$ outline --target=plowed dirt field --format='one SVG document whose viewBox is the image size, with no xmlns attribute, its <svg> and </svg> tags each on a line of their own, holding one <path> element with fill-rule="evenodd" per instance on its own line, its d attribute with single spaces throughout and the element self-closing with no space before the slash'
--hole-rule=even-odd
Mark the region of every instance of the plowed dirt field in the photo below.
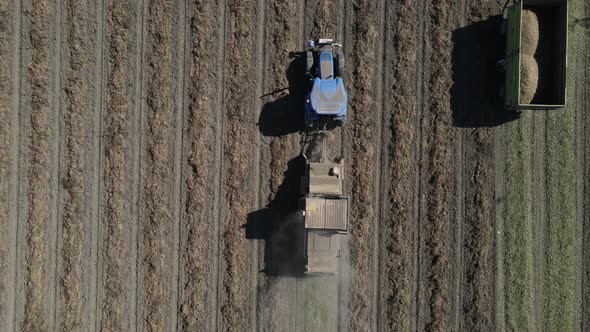
<svg viewBox="0 0 590 332">
<path fill-rule="evenodd" d="M 505 41 L 500 33 L 504 0 L 300 0 L 0 0 L 0 319 L 2 331 L 476 331 L 505 330 L 563 331 L 590 330 L 590 115 L 590 4 L 583 0 L 569 0 L 568 105 L 556 111 L 524 111 L 517 115 L 503 112 L 498 93 L 503 77 L 495 65 L 504 55 Z M 293 221 L 305 162 L 301 154 L 309 139 L 302 131 L 306 65 L 292 55 L 305 50 L 305 40 L 323 37 L 341 41 L 346 59 L 345 79 L 350 104 L 347 124 L 327 134 L 325 156 L 345 158 L 345 191 L 351 198 L 350 235 L 346 237 L 338 275 L 311 277 L 301 276 L 297 259 L 302 240 Z"/>
</svg>

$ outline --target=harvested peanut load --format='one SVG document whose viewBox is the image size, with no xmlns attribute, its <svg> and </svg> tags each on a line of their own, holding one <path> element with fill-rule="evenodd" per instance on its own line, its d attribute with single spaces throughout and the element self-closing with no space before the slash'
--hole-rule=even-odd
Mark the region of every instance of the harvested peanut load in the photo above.
<svg viewBox="0 0 590 332">
<path fill-rule="evenodd" d="M 538 68 L 538 64 L 536 60 L 533 56 L 526 54 L 521 54 L 520 79 L 520 104 L 530 104 L 534 97 L 537 92 L 539 75 Z"/>
<path fill-rule="evenodd" d="M 522 10 L 522 19 L 521 42 L 521 53 L 532 55 L 534 55 L 537 49 L 539 41 L 539 22 L 537 16 L 533 11 L 529 10 Z"/>
</svg>

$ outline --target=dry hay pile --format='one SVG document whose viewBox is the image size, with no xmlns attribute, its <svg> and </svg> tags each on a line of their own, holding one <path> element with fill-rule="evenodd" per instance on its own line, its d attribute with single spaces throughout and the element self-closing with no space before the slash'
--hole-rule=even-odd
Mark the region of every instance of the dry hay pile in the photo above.
<svg viewBox="0 0 590 332">
<path fill-rule="evenodd" d="M 522 54 L 521 57 L 521 69 L 520 76 L 521 74 L 520 87 L 520 102 L 524 104 L 530 104 L 537 91 L 539 74 L 538 67 L 538 63 L 532 55 Z"/>
<path fill-rule="evenodd" d="M 529 10 L 523 10 L 522 13 L 521 49 L 521 53 L 530 55 L 534 55 L 537 49 L 539 41 L 539 22 L 537 16 L 533 11 Z"/>
<path fill-rule="evenodd" d="M 539 73 L 538 64 L 534 56 L 538 47 L 539 39 L 539 22 L 536 14 L 530 10 L 523 10 L 522 13 L 521 50 L 520 79 L 520 103 L 525 104 L 530 104 L 537 92 L 538 87 Z"/>
</svg>

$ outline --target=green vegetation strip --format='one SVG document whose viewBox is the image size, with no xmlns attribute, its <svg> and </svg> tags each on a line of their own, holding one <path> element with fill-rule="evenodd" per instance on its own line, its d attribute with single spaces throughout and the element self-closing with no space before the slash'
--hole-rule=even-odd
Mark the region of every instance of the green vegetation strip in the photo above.
<svg viewBox="0 0 590 332">
<path fill-rule="evenodd" d="M 505 298 L 504 308 L 505 314 L 505 325 L 508 330 L 526 331 L 534 329 L 533 310 L 533 270 L 534 272 L 532 245 L 533 240 L 531 210 L 531 165 L 532 143 L 532 117 L 530 113 L 524 112 L 519 120 L 508 124 L 505 129 L 506 134 L 504 178 L 505 184 L 504 209 L 499 213 L 503 213 L 504 247 L 502 253 L 503 264 L 505 273 L 503 289 Z"/>
<path fill-rule="evenodd" d="M 575 326 L 574 317 L 575 303 L 574 293 L 576 285 L 575 281 L 577 257 L 574 248 L 576 228 L 576 198 L 575 171 L 576 167 L 575 144 L 575 111 L 572 107 L 562 112 L 552 112 L 547 114 L 546 169 L 547 173 L 546 206 L 547 210 L 546 237 L 545 244 L 546 248 L 545 295 L 545 315 L 547 331 L 573 331 Z"/>
<path fill-rule="evenodd" d="M 579 327 L 580 297 L 579 285 L 581 253 L 579 246 L 581 234 L 578 234 L 576 197 L 577 193 L 576 164 L 576 114 L 577 106 L 575 96 L 575 86 L 585 80 L 576 70 L 579 61 L 584 54 L 583 49 L 588 28 L 578 24 L 570 24 L 569 31 L 568 105 L 566 109 L 546 112 L 545 165 L 545 195 L 540 195 L 544 202 L 533 201 L 531 194 L 531 167 L 532 111 L 524 111 L 521 119 L 506 126 L 505 163 L 504 167 L 505 193 L 505 208 L 499 212 L 504 219 L 504 247 L 500 250 L 505 270 L 505 283 L 500 286 L 505 295 L 504 307 L 505 315 L 499 321 L 499 326 L 505 325 L 508 330 L 572 331 Z M 570 6 L 570 22 L 577 22 L 583 11 L 583 1 L 571 1 Z M 545 218 L 534 221 L 532 217 L 537 205 L 545 203 Z M 542 306 L 543 322 L 534 321 L 534 308 Z M 534 254 L 545 263 L 540 268 L 533 265 Z M 540 274 L 544 281 L 538 284 L 534 283 L 533 273 Z M 542 298 L 535 299 L 534 287 L 541 287 Z M 545 241 L 533 251 L 535 241 Z M 532 229 L 540 229 L 545 235 L 535 233 Z M 545 221 L 536 227 L 532 227 L 534 223 Z"/>
<path fill-rule="evenodd" d="M 580 291 L 577 279 L 581 252 L 576 245 L 581 235 L 577 233 L 576 194 L 576 109 L 582 105 L 576 105 L 575 92 L 576 70 L 580 69 L 576 60 L 580 58 L 579 53 L 583 52 L 584 38 L 587 28 L 575 24 L 570 26 L 569 39 L 568 107 L 564 110 L 555 111 L 547 113 L 547 129 L 546 150 L 547 162 L 546 167 L 547 175 L 546 206 L 547 210 L 546 237 L 546 249 L 545 294 L 544 311 L 546 320 L 544 330 L 551 331 L 571 331 L 579 327 L 579 318 L 577 313 L 580 308 L 580 301 L 577 295 Z M 576 17 L 583 13 L 583 1 L 570 1 L 570 22 L 576 22 Z"/>
</svg>

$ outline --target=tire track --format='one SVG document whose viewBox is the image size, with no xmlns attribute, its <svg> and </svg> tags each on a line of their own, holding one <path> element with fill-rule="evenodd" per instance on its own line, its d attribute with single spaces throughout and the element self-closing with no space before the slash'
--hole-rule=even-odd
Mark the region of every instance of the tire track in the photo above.
<svg viewBox="0 0 590 332">
<path fill-rule="evenodd" d="M 423 294 L 423 299 L 427 302 L 428 316 L 425 329 L 435 331 L 443 331 L 448 328 L 449 318 L 450 247 L 449 242 L 450 217 L 449 204 L 449 195 L 451 179 L 450 173 L 451 167 L 450 152 L 455 133 L 452 127 L 450 107 L 451 65 L 451 16 L 452 6 L 448 0 L 427 4 L 427 16 L 430 21 L 429 42 L 430 58 L 437 60 L 432 62 L 430 75 L 427 79 L 427 85 L 429 89 L 428 102 L 425 106 L 426 112 L 422 120 L 422 132 L 425 136 L 422 141 L 423 160 L 421 169 L 422 189 L 425 195 L 421 197 L 422 203 L 421 214 L 424 221 L 422 225 L 423 265 L 425 276 Z"/>
<path fill-rule="evenodd" d="M 503 250 L 505 241 L 504 228 L 506 205 L 505 197 L 506 187 L 504 177 L 506 173 L 505 168 L 505 154 L 504 149 L 507 145 L 505 142 L 505 130 L 507 126 L 501 126 L 494 131 L 494 148 L 493 152 L 494 158 L 494 186 L 495 190 L 494 197 L 494 213 L 495 233 L 494 253 L 495 257 L 494 296 L 494 305 L 495 315 L 493 325 L 498 330 L 505 330 L 504 318 L 505 316 L 505 309 L 504 305 L 505 297 L 504 287 L 505 279 L 504 275 L 505 267 L 503 255 Z"/>
<path fill-rule="evenodd" d="M 218 175 L 212 165 L 216 165 L 216 138 L 219 133 L 219 119 L 221 115 L 218 108 L 217 85 L 221 76 L 217 74 L 220 63 L 217 56 L 206 54 L 202 55 L 203 50 L 217 50 L 218 40 L 224 38 L 218 28 L 217 18 L 220 10 L 213 1 L 196 1 L 190 4 L 190 68 L 188 78 L 189 93 L 187 124 L 185 139 L 188 143 L 186 148 L 186 177 L 185 181 L 186 201 L 184 208 L 183 222 L 186 226 L 184 238 L 185 244 L 182 260 L 185 276 L 182 292 L 180 316 L 182 329 L 188 331 L 203 331 L 213 329 L 211 314 L 217 309 L 213 305 L 217 293 L 215 282 L 216 266 L 211 267 L 207 262 L 216 255 L 216 248 L 206 240 L 216 238 L 217 233 L 215 225 L 218 221 L 210 211 L 215 210 L 210 194 L 216 190 L 215 180 Z"/>
<path fill-rule="evenodd" d="M 350 329 L 355 331 L 369 329 L 372 312 L 372 302 L 373 287 L 370 275 L 373 263 L 371 257 L 373 251 L 372 246 L 375 242 L 373 229 L 377 224 L 378 201 L 375 196 L 376 181 L 375 168 L 378 153 L 377 140 L 380 136 L 375 134 L 374 129 L 378 124 L 379 116 L 378 112 L 380 100 L 375 98 L 375 92 L 379 98 L 380 80 L 374 77 L 380 77 L 380 56 L 378 49 L 377 41 L 381 39 L 381 31 L 378 13 L 383 10 L 382 3 L 370 1 L 357 1 L 353 7 L 354 14 L 353 31 L 353 38 L 354 51 L 352 58 L 354 79 L 352 85 L 350 124 L 348 125 L 349 135 L 352 145 L 352 165 L 351 173 L 353 178 L 351 204 L 350 250 L 351 266 L 352 271 L 350 308 L 352 316 Z"/>
<path fill-rule="evenodd" d="M 379 301 L 380 312 L 378 330 L 404 331 L 412 329 L 413 310 L 414 302 L 411 282 L 413 273 L 413 232 L 415 220 L 414 213 L 414 196 L 408 193 L 416 190 L 414 174 L 416 168 L 415 141 L 418 130 L 416 123 L 417 89 L 414 80 L 417 74 L 418 50 L 418 11 L 412 0 L 401 1 L 397 6 L 387 5 L 385 42 L 387 46 L 385 50 L 386 70 L 384 77 L 384 135 L 389 135 L 383 154 L 388 156 L 382 167 L 384 171 L 383 179 L 392 179 L 385 182 L 389 184 L 383 187 L 383 218 L 380 255 L 381 265 L 380 287 L 383 291 Z"/>
<path fill-rule="evenodd" d="M 450 204 L 451 222 L 450 236 L 449 240 L 451 247 L 449 259 L 452 265 L 450 276 L 449 307 L 451 313 L 449 317 L 449 330 L 461 330 L 464 324 L 463 313 L 463 302 L 470 285 L 465 283 L 466 267 L 466 256 L 464 248 L 464 239 L 468 226 L 465 222 L 466 218 L 466 210 L 470 207 L 466 202 L 466 175 L 469 171 L 467 165 L 469 161 L 467 154 L 469 150 L 467 140 L 467 131 L 458 129 L 457 134 L 451 147 L 451 158 L 456 162 L 452 175 L 452 182 L 450 194 L 451 200 Z M 467 4 L 462 1 L 454 4 L 456 9 L 452 18 L 452 67 L 453 83 L 452 87 L 456 87 L 456 61 L 455 57 L 457 50 L 460 46 L 455 41 L 456 34 L 464 24 Z M 456 92 L 451 89 L 451 113 L 454 119 L 457 107 L 454 99 Z"/>
<path fill-rule="evenodd" d="M 173 269 L 173 252 L 169 249 L 173 228 L 172 196 L 173 172 L 173 158 L 174 150 L 172 130 L 172 122 L 175 117 L 173 87 L 173 37 L 174 21 L 173 16 L 174 2 L 169 0 L 156 0 L 148 2 L 147 13 L 147 44 L 146 55 L 147 79 L 146 83 L 147 95 L 147 114 L 146 153 L 141 173 L 146 175 L 143 182 L 145 214 L 141 223 L 142 273 L 142 300 L 144 308 L 143 317 L 146 330 L 160 330 L 172 323 L 175 319 L 168 316 L 168 301 L 175 301 L 173 292 L 174 288 L 170 286 Z"/>
<path fill-rule="evenodd" d="M 12 110 L 14 96 L 13 85 L 14 77 L 9 62 L 19 62 L 13 58 L 10 50 L 13 46 L 12 34 L 15 29 L 16 20 L 10 18 L 16 14 L 11 7 L 11 1 L 3 0 L 0 4 L 0 320 L 11 323 L 13 312 L 14 291 L 7 287 L 13 276 L 13 268 L 7 262 L 12 261 L 9 257 L 13 250 L 13 223 L 12 212 L 15 208 L 14 201 L 11 197 L 13 193 L 12 188 L 17 186 L 18 175 L 14 174 L 14 169 L 13 165 L 18 157 L 14 148 L 16 142 L 13 128 L 17 128 L 16 118 L 17 110 Z M 12 330 L 12 324 L 7 324 L 7 328 Z"/>
<path fill-rule="evenodd" d="M 300 278 L 296 280 L 296 302 L 295 329 L 302 330 L 337 330 L 344 321 L 348 324 L 346 317 L 351 317 L 348 313 L 348 303 L 342 304 L 342 282 L 343 274 L 349 274 L 348 263 L 345 259 L 348 253 L 343 253 L 340 259 L 339 276 L 326 276 L 319 278 Z M 304 13 L 305 17 L 304 32 L 305 39 L 332 38 L 345 45 L 347 41 L 342 39 L 342 31 L 341 26 L 345 9 L 343 1 L 312 1 L 305 4 Z M 327 161 L 343 155 L 343 145 L 342 128 L 334 128 L 327 136 L 325 156 Z M 353 176 L 345 176 L 345 193 L 348 189 L 348 183 Z M 342 242 L 343 250 L 347 250 L 345 238 Z M 350 169 L 345 159 L 345 168 Z M 350 95 L 350 86 L 346 85 L 348 90 Z M 346 53 L 346 45 L 343 51 Z"/>
<path fill-rule="evenodd" d="M 88 155 L 89 147 L 89 138 L 88 133 L 92 122 L 89 95 L 89 85 L 87 79 L 90 56 L 90 51 L 87 37 L 89 33 L 89 10 L 87 1 L 70 1 L 66 4 L 67 10 L 66 21 L 68 25 L 66 40 L 69 46 L 69 60 L 66 77 L 66 112 L 64 118 L 65 171 L 64 178 L 65 204 L 63 208 L 61 260 L 62 269 L 60 279 L 61 303 L 59 310 L 60 330 L 69 331 L 81 329 L 83 322 L 83 303 L 82 294 L 85 288 L 82 284 L 82 264 L 83 248 L 87 240 L 85 229 L 90 220 L 88 199 L 89 195 L 89 182 L 86 176 L 92 173 L 92 166 L 86 162 L 92 158 Z"/>
<path fill-rule="evenodd" d="M 17 241 L 19 225 L 19 193 L 21 172 L 20 168 L 21 132 L 20 116 L 21 112 L 20 70 L 21 62 L 21 5 L 10 0 L 0 1 L 0 321 L 5 322 L 4 327 L 8 330 L 13 330 L 15 321 L 16 287 L 19 281 L 17 277 L 18 266 L 17 253 Z"/>
<path fill-rule="evenodd" d="M 581 296 L 580 300 L 581 304 L 580 316 L 581 322 L 580 326 L 582 330 L 586 330 L 590 329 L 590 221 L 590 180 L 590 162 L 590 148 L 588 130 L 590 127 L 590 120 L 585 111 L 586 107 L 576 107 L 578 118 L 577 116 L 578 131 L 577 135 L 578 139 L 579 163 L 578 177 L 579 187 L 580 196 L 578 199 L 578 218 L 580 218 L 580 234 L 582 234 L 581 244 L 582 246 L 581 265 L 582 267 L 580 279 L 581 285 Z M 577 73 L 581 76 L 577 79 L 582 81 L 590 76 L 590 58 L 588 55 L 589 36 L 586 32 L 585 38 L 581 38 L 582 44 L 580 53 L 586 56 L 575 56 L 569 63 L 570 69 L 573 63 L 574 68 L 585 68 Z M 575 89 L 580 95 L 576 96 L 576 104 L 586 105 L 590 100 L 590 88 L 588 84 L 584 84 L 584 89 Z M 590 5 L 587 3 L 580 7 L 581 17 L 590 17 Z M 583 182 L 579 179 L 585 179 Z M 569 102 L 571 106 L 571 98 Z"/>
<path fill-rule="evenodd" d="M 226 68 L 228 69 L 224 96 L 226 117 L 224 125 L 225 129 L 224 153 L 224 174 L 222 178 L 225 212 L 222 217 L 222 252 L 224 259 L 223 284 L 221 315 L 220 319 L 221 329 L 233 331 L 247 329 L 251 317 L 246 311 L 251 310 L 249 301 L 251 282 L 246 276 L 251 276 L 248 270 L 252 268 L 249 262 L 250 247 L 247 242 L 242 231 L 242 226 L 245 222 L 254 197 L 250 193 L 254 184 L 253 175 L 249 172 L 252 168 L 254 147 L 254 114 L 250 106 L 256 90 L 250 77 L 255 76 L 255 42 L 257 30 L 255 26 L 258 1 L 228 1 L 226 55 Z"/>
<path fill-rule="evenodd" d="M 546 188 L 547 182 L 547 166 L 548 162 L 546 155 L 547 118 L 545 113 L 532 113 L 533 146 L 531 172 L 534 180 L 531 185 L 533 199 L 531 216 L 534 221 L 532 231 L 534 235 L 533 248 L 533 262 L 536 271 L 540 271 L 533 276 L 535 288 L 534 291 L 534 299 L 535 303 L 545 303 L 545 282 L 544 277 L 546 273 L 546 259 L 547 255 L 545 245 L 545 241 L 547 230 Z M 543 306 L 535 306 L 533 314 L 534 320 L 541 326 L 545 326 L 545 318 Z"/>
<path fill-rule="evenodd" d="M 104 134 L 103 130 L 105 111 L 105 77 L 104 73 L 105 63 L 105 31 L 106 27 L 105 0 L 98 0 L 92 7 L 95 19 L 91 29 L 95 29 L 96 37 L 93 41 L 92 54 L 95 63 L 91 71 L 90 79 L 92 83 L 92 89 L 98 93 L 91 95 L 93 110 L 92 114 L 93 124 L 90 143 L 93 148 L 91 154 L 91 162 L 94 166 L 91 177 L 92 188 L 90 201 L 93 211 L 92 219 L 88 226 L 90 234 L 89 254 L 90 258 L 86 268 L 88 272 L 87 295 L 85 299 L 88 304 L 85 311 L 88 316 L 85 328 L 96 331 L 99 327 L 101 309 L 99 304 L 101 293 L 100 289 L 101 265 L 101 234 L 102 210 L 101 197 L 103 185 L 104 163 L 103 149 L 104 145 L 103 140 Z"/>
<path fill-rule="evenodd" d="M 569 22 L 575 22 L 569 36 L 569 45 L 568 68 L 576 68 L 574 76 L 570 70 L 567 84 L 568 88 L 568 108 L 575 108 L 575 127 L 577 167 L 576 177 L 577 197 L 576 232 L 574 250 L 579 253 L 576 258 L 575 264 L 581 267 L 576 270 L 575 277 L 574 300 L 578 307 L 575 313 L 575 322 L 582 331 L 590 328 L 589 319 L 590 307 L 588 283 L 589 272 L 588 255 L 589 241 L 588 220 L 588 182 L 588 138 L 587 131 L 589 118 L 586 114 L 585 110 L 590 98 L 590 89 L 588 83 L 584 81 L 590 76 L 589 63 L 590 58 L 588 54 L 590 38 L 588 25 L 578 25 L 582 17 L 587 19 L 590 15 L 590 3 L 576 1 L 570 4 Z M 577 49 L 576 53 L 572 54 L 572 49 Z"/>
</svg>

